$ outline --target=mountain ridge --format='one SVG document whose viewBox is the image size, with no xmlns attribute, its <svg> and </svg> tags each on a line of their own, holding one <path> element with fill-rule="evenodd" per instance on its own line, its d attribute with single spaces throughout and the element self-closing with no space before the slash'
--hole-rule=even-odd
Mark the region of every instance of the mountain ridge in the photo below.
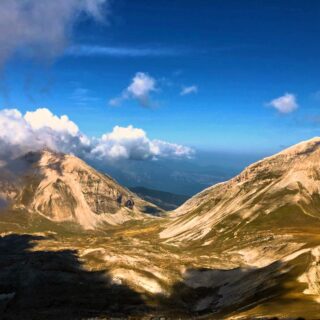
<svg viewBox="0 0 320 320">
<path fill-rule="evenodd" d="M 192 228 L 199 226 L 197 236 L 202 237 L 209 232 L 214 225 L 223 219 L 225 215 L 234 214 L 241 219 L 247 219 L 256 212 L 260 210 L 271 211 L 286 204 L 296 204 L 298 201 L 297 196 L 304 197 L 305 206 L 313 199 L 307 192 L 314 192 L 318 200 L 319 188 L 316 182 L 318 178 L 318 171 L 315 163 L 319 162 L 320 156 L 320 138 L 317 137 L 310 140 L 302 142 L 292 147 L 286 149 L 270 157 L 265 158 L 247 167 L 238 175 L 228 181 L 220 183 L 206 189 L 193 197 L 171 214 L 175 222 L 170 222 L 166 230 L 159 235 L 164 238 L 169 238 L 177 235 L 181 233 L 178 238 L 185 239 L 182 235 L 183 232 L 190 233 Z M 276 204 L 269 201 L 279 193 Z M 184 216 L 188 221 L 182 227 Z M 228 201 L 223 201 L 229 196 Z M 261 203 L 265 198 L 265 204 Z M 186 239 L 191 239 L 187 235 Z M 262 207 L 268 206 L 269 208 Z"/>
</svg>

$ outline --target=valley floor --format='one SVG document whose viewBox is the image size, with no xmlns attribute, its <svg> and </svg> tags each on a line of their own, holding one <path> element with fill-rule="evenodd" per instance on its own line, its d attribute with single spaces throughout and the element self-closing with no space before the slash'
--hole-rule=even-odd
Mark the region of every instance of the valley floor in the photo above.
<svg viewBox="0 0 320 320">
<path fill-rule="evenodd" d="M 84 232 L 74 227 L 65 228 L 56 224 L 50 225 L 44 220 L 34 220 L 28 224 L 19 220 L 27 218 L 21 213 L 14 218 L 9 215 L 2 218 L 0 225 L 0 309 L 3 319 L 35 319 L 71 319 L 135 317 L 139 319 L 163 316 L 172 319 L 254 319 L 278 317 L 284 319 L 303 317 L 307 319 L 320 319 L 319 294 L 320 290 L 318 270 L 313 268 L 318 262 L 320 255 L 320 236 L 315 229 L 303 230 L 279 230 L 276 236 L 261 231 L 261 235 L 247 233 L 236 241 L 221 241 L 217 238 L 214 245 L 195 244 L 191 247 L 160 240 L 158 236 L 161 226 L 158 221 L 132 222 L 124 226 L 96 232 Z"/>
</svg>

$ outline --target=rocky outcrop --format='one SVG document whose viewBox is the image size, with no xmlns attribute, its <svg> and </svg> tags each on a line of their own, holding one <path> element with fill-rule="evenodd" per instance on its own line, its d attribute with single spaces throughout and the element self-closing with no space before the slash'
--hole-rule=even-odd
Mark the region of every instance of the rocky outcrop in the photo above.
<svg viewBox="0 0 320 320">
<path fill-rule="evenodd" d="M 74 174 L 74 175 L 77 182 L 81 185 L 81 189 L 88 204 L 92 211 L 97 214 L 101 214 L 106 212 L 115 213 L 122 207 L 125 207 L 133 209 L 133 202 L 132 197 L 134 196 L 127 191 L 120 189 L 114 184 L 112 180 L 107 184 L 105 178 L 100 176 L 94 175 L 86 170 L 79 169 L 81 170 L 71 172 Z"/>
</svg>

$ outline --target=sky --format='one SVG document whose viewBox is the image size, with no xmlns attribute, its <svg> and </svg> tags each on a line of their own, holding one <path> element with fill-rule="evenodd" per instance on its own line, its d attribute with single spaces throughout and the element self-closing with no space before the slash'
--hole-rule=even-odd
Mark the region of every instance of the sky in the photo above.
<svg viewBox="0 0 320 320">
<path fill-rule="evenodd" d="M 63 151 L 90 149 L 89 153 L 99 157 L 155 158 L 160 157 L 190 157 L 199 150 L 270 154 L 290 145 L 319 135 L 320 117 L 320 84 L 319 80 L 320 60 L 320 2 L 311 0 L 254 1 L 202 0 L 109 0 L 57 0 L 54 4 L 48 0 L 40 2 L 35 0 L 3 0 L 0 4 L 0 27 L 1 109 L 18 110 L 21 114 L 3 116 L 7 129 L 13 117 L 17 127 L 25 126 L 24 136 L 33 129 L 31 141 L 40 137 L 46 144 L 49 139 L 40 129 L 48 128 L 69 133 L 69 139 L 54 136 L 55 145 L 75 143 L 76 147 L 64 147 Z M 146 144 L 141 157 L 141 144 Z M 63 115 L 67 116 L 68 121 L 61 121 Z M 11 144 L 16 137 L 10 137 Z"/>
</svg>

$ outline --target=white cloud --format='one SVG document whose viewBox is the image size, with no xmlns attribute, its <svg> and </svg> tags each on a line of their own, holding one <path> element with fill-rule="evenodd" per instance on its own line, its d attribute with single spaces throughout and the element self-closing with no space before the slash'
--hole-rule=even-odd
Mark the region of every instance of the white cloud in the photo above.
<svg viewBox="0 0 320 320">
<path fill-rule="evenodd" d="M 96 155 L 100 158 L 108 157 L 117 158 L 123 158 L 142 159 L 149 158 L 152 154 L 151 148 L 150 141 L 147 137 L 145 132 L 141 129 L 135 128 L 133 126 L 123 127 L 115 126 L 112 132 L 103 135 L 99 141 L 96 147 L 93 149 L 92 153 Z"/>
<path fill-rule="evenodd" d="M 98 21 L 102 21 L 105 14 L 104 8 L 107 4 L 108 0 L 15 0 L 0 0 L 0 65 L 4 63 L 14 54 L 18 52 L 28 57 L 46 59 L 51 59 L 62 53 L 68 43 L 72 28 L 79 17 L 83 14 Z"/>
<path fill-rule="evenodd" d="M 189 157 L 193 154 L 193 150 L 188 147 L 158 140 L 150 140 L 144 130 L 135 128 L 131 125 L 127 127 L 123 127 L 115 126 L 112 132 L 103 135 L 96 146 L 91 153 L 99 158 L 122 158 L 139 160 L 162 157 L 170 158 Z"/>
<path fill-rule="evenodd" d="M 198 87 L 195 85 L 191 85 L 193 86 L 183 87 L 180 93 L 181 96 L 188 95 L 188 94 L 197 93 L 198 91 Z"/>
<path fill-rule="evenodd" d="M 33 112 L 27 112 L 24 117 L 24 118 L 34 130 L 38 130 L 44 128 L 49 128 L 54 131 L 63 132 L 67 133 L 73 136 L 75 136 L 79 133 L 79 129 L 77 125 L 73 122 L 69 120 L 68 116 L 64 115 L 60 117 L 53 115 L 52 112 L 45 108 L 40 108 Z"/>
<path fill-rule="evenodd" d="M 35 139 L 32 128 L 24 121 L 22 114 L 18 110 L 14 109 L 9 110 L 5 109 L 0 111 L 0 156 L 2 159 L 7 157 L 16 156 L 21 152 L 24 152 L 24 147 L 26 150 L 34 148 L 39 148 L 39 145 L 37 139 Z"/>
<path fill-rule="evenodd" d="M 13 109 L 5 109 L 0 111 L 0 159 L 4 159 L 17 157 L 29 151 L 36 151 L 46 147 L 56 151 L 74 153 L 82 156 L 91 150 L 89 148 L 91 143 L 87 137 L 80 132 L 76 124 L 68 119 L 65 115 L 58 117 L 54 115 L 47 109 L 39 109 L 33 112 L 28 112 L 23 116 L 20 111 Z"/>
<path fill-rule="evenodd" d="M 267 104 L 272 107 L 273 107 L 279 111 L 281 113 L 290 113 L 297 109 L 298 108 L 298 104 L 296 100 L 296 96 L 293 94 L 289 93 L 285 93 L 284 95 L 275 99 L 274 99 Z"/>
<path fill-rule="evenodd" d="M 156 80 L 152 77 L 147 74 L 142 72 L 138 72 L 133 78 L 131 83 L 123 92 L 119 97 L 114 98 L 109 101 L 109 104 L 113 106 L 117 106 L 121 104 L 125 100 L 130 99 L 134 99 L 138 101 L 143 107 L 148 107 L 152 106 L 152 102 L 150 98 L 150 94 L 156 90 Z"/>
<path fill-rule="evenodd" d="M 134 97 L 138 98 L 138 99 L 146 97 L 150 92 L 155 90 L 155 80 L 151 77 L 144 73 L 140 72 L 135 75 L 135 76 L 132 81 L 132 82 L 127 89 L 128 93 L 132 95 Z"/>
<path fill-rule="evenodd" d="M 0 111 L 0 160 L 4 161 L 8 159 L 17 157 L 27 152 L 41 150 L 44 146 L 56 151 L 75 154 L 85 159 L 90 159 L 103 161 L 107 161 L 117 159 L 136 159 L 140 160 L 172 157 L 173 158 L 190 157 L 194 151 L 191 148 L 184 146 L 158 140 L 153 140 L 149 139 L 145 131 L 131 126 L 125 127 L 115 126 L 111 133 L 106 133 L 99 138 L 92 138 L 88 137 L 81 132 L 76 124 L 69 119 L 67 115 L 58 116 L 54 115 L 50 110 L 44 108 L 33 111 L 29 111 L 24 116 L 19 110 L 13 109 L 5 109 Z"/>
<path fill-rule="evenodd" d="M 185 146 L 167 142 L 160 140 L 153 140 L 152 143 L 152 149 L 155 157 L 159 156 L 162 157 L 172 158 L 187 157 L 191 157 L 194 152 L 191 148 Z"/>
</svg>

